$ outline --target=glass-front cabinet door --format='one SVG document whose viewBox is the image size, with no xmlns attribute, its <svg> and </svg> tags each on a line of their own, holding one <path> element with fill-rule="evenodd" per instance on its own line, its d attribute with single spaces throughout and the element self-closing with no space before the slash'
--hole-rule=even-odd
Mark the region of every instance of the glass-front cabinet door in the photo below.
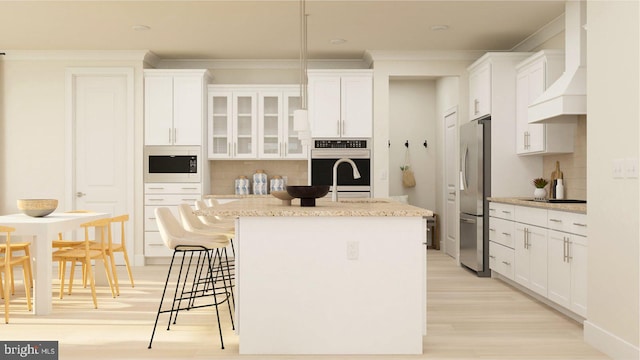
<svg viewBox="0 0 640 360">
<path fill-rule="evenodd" d="M 285 110 L 283 118 L 284 123 L 283 130 L 283 135 L 282 135 L 284 144 L 283 157 L 293 159 L 307 159 L 307 146 L 303 146 L 301 140 L 298 139 L 298 133 L 294 129 L 294 111 L 300 109 L 301 106 L 300 101 L 300 97 L 299 90 L 295 92 L 285 92 L 283 96 L 284 98 L 284 108 Z"/>
<path fill-rule="evenodd" d="M 233 129 L 232 124 L 233 120 L 232 113 L 232 96 L 231 92 L 214 92 L 209 94 L 209 98 L 208 105 L 209 105 L 208 154 L 208 158 L 229 158 L 232 154 L 232 145 Z"/>
<path fill-rule="evenodd" d="M 232 147 L 232 157 L 239 158 L 257 158 L 257 102 L 256 104 L 257 96 L 255 92 L 233 92 L 234 120 L 234 141 Z"/>
<path fill-rule="evenodd" d="M 281 139 L 283 119 L 282 92 L 261 92 L 259 95 L 259 110 L 258 112 L 260 141 L 259 142 L 259 158 L 279 158 L 282 156 L 284 147 Z"/>
</svg>

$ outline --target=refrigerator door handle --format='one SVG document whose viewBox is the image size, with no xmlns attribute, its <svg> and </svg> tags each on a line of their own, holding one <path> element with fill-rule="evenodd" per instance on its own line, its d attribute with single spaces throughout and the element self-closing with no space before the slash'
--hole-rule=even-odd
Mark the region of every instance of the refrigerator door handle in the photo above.
<svg viewBox="0 0 640 360">
<path fill-rule="evenodd" d="M 465 145 L 464 155 L 463 153 L 461 168 L 460 173 L 460 190 L 464 191 L 468 188 L 467 177 L 466 169 L 467 165 L 469 149 L 468 146 Z"/>
<path fill-rule="evenodd" d="M 460 220 L 461 222 L 475 224 L 476 222 L 476 221 L 471 219 L 461 218 Z"/>
</svg>

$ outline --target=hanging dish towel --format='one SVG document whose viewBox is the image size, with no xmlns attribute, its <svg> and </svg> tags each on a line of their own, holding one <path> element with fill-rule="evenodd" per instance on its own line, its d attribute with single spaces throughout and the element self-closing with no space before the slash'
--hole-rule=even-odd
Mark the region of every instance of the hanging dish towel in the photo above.
<svg viewBox="0 0 640 360">
<path fill-rule="evenodd" d="M 408 146 L 405 155 L 405 161 L 404 166 L 401 166 L 402 174 L 402 183 L 404 187 L 411 188 L 416 186 L 415 176 L 414 175 L 413 170 L 410 169 L 410 162 L 409 151 Z"/>
</svg>

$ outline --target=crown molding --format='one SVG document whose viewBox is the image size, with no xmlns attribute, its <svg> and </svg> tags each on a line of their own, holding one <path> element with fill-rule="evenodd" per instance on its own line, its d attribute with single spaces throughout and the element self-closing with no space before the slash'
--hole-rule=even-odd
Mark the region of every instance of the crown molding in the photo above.
<svg viewBox="0 0 640 360">
<path fill-rule="evenodd" d="M 527 52 L 532 51 L 553 37 L 565 31 L 565 13 L 559 16 L 522 41 L 511 49 L 510 51 L 519 52 Z"/>
<path fill-rule="evenodd" d="M 396 51 L 374 50 L 369 50 L 365 52 L 364 58 L 367 63 L 371 65 L 376 61 L 438 61 L 442 60 L 457 61 L 464 61 L 475 60 L 487 52 L 485 51 Z"/>
<path fill-rule="evenodd" d="M 115 61 L 144 61 L 146 54 L 150 52 L 146 50 L 89 50 L 85 51 L 71 50 L 2 50 L 6 54 L 0 58 L 5 61 L 18 60 L 54 61 L 73 60 Z"/>
<path fill-rule="evenodd" d="M 293 69 L 298 70 L 301 62 L 297 59 L 210 59 L 161 59 L 157 64 L 156 68 L 174 69 L 183 68 L 192 68 L 221 69 L 248 69 L 271 70 L 289 70 Z M 308 69 L 358 69 L 367 68 L 363 59 L 319 59 L 317 60 L 308 60 Z"/>
</svg>

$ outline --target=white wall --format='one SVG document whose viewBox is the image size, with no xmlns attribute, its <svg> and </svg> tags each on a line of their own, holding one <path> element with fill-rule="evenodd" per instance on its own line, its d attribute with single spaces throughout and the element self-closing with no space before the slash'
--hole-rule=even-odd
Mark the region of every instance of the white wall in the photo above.
<svg viewBox="0 0 640 360">
<path fill-rule="evenodd" d="M 72 210 L 65 201 L 70 195 L 65 193 L 65 185 L 72 180 L 66 178 L 65 140 L 66 104 L 65 72 L 68 67 L 124 67 L 133 68 L 135 72 L 135 145 L 136 169 L 142 169 L 142 135 L 143 131 L 142 84 L 142 58 L 139 54 L 122 56 L 128 60 L 93 60 L 91 55 L 62 52 L 38 53 L 7 51 L 7 55 L 0 63 L 0 165 L 0 214 L 17 213 L 16 200 L 20 198 L 54 198 L 59 200 L 58 211 Z M 133 250 L 135 254 L 142 254 L 142 220 L 135 225 L 136 242 Z M 142 219 L 142 198 L 135 200 L 133 218 Z M 136 193 L 142 193 L 142 171 L 136 171 L 135 187 Z M 101 58 L 110 58 L 117 57 L 117 52 L 110 52 L 110 56 L 97 55 Z M 138 61 L 128 59 L 137 56 Z"/>
<path fill-rule="evenodd" d="M 587 342 L 616 359 L 640 359 L 640 315 L 639 282 L 640 236 L 639 211 L 640 195 L 638 179 L 612 179 L 612 162 L 615 158 L 639 158 L 640 78 L 640 9 L 638 1 L 589 1 L 587 7 L 587 57 L 588 75 L 587 84 L 588 94 L 587 145 L 588 216 L 589 232 L 588 312 L 585 327 L 585 338 Z"/>
<path fill-rule="evenodd" d="M 413 205 L 429 209 L 435 209 L 436 191 L 435 187 L 437 150 L 435 146 L 436 140 L 436 89 L 434 80 L 397 80 L 391 79 L 389 86 L 389 105 L 390 121 L 389 138 L 391 145 L 389 149 L 389 192 L 390 196 L 408 195 L 409 203 Z M 407 148 L 403 145 L 407 142 L 411 166 L 416 180 L 416 187 L 412 188 L 403 187 L 400 167 L 404 165 Z M 425 140 L 432 146 L 425 148 L 423 144 Z"/>
</svg>

